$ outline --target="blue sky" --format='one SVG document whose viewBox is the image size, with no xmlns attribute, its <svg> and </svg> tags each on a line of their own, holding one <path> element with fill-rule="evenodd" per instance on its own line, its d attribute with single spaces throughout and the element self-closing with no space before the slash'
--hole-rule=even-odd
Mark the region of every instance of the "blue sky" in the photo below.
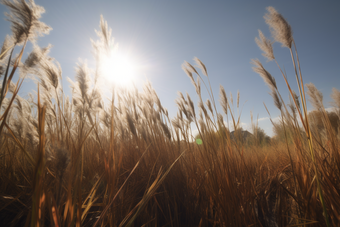
<svg viewBox="0 0 340 227">
<path fill-rule="evenodd" d="M 263 18 L 267 6 L 272 6 L 285 17 L 292 27 L 299 54 L 304 82 L 312 82 L 323 94 L 326 107 L 330 107 L 330 97 L 332 86 L 340 90 L 340 46 L 339 42 L 340 38 L 340 1 L 192 1 L 113 1 L 63 0 L 57 1 L 35 0 L 36 4 L 43 6 L 46 11 L 41 20 L 53 28 L 49 35 L 39 38 L 38 44 L 43 47 L 51 43 L 53 47 L 50 53 L 62 66 L 64 91 L 70 92 L 66 77 L 74 78 L 76 64 L 80 58 L 88 61 L 90 65 L 94 63 L 90 38 L 97 40 L 95 29 L 99 29 L 100 14 L 112 29 L 112 35 L 119 44 L 121 50 L 129 53 L 143 68 L 136 82 L 138 86 L 148 78 L 158 94 L 163 105 L 168 109 L 171 116 L 175 116 L 177 109 L 174 101 L 177 96 L 177 91 L 188 92 L 197 104 L 194 88 L 181 68 L 183 61 L 194 63 L 192 59 L 197 56 L 207 67 L 216 101 L 218 100 L 219 84 L 223 85 L 228 95 L 232 93 L 235 101 L 238 89 L 240 93 L 240 104 L 244 105 L 241 118 L 245 129 L 250 129 L 250 110 L 255 117 L 264 118 L 269 117 L 262 102 L 265 102 L 272 116 L 276 117 L 280 113 L 274 106 L 269 90 L 260 77 L 252 71 L 251 58 L 258 58 L 275 78 L 282 96 L 288 101 L 288 93 L 283 79 L 273 62 L 266 62 L 254 40 L 260 30 L 269 38 L 270 32 Z M 275 42 L 274 53 L 280 65 L 286 69 L 289 80 L 296 90 L 295 79 L 288 50 Z M 8 10 L 0 4 L 0 23 L 1 31 L 0 42 L 4 40 L 6 34 L 10 34 L 10 23 L 6 21 L 3 13 Z M 268 134 L 272 136 L 272 127 L 269 120 L 263 120 L 258 123 Z M 30 91 L 36 88 L 28 81 L 19 94 L 24 97 Z M 203 100 L 209 97 L 203 92 Z M 30 50 L 29 46 L 26 51 L 26 57 Z M 312 109 L 310 104 L 308 109 Z"/>
</svg>

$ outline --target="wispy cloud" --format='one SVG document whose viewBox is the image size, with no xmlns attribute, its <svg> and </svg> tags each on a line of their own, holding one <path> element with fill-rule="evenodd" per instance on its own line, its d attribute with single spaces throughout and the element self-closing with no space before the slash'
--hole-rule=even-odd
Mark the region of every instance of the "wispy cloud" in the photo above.
<svg viewBox="0 0 340 227">
<path fill-rule="evenodd" d="M 274 118 L 272 118 L 272 121 L 275 123 L 279 123 L 277 122 L 281 121 L 281 116 L 280 115 Z"/>
<path fill-rule="evenodd" d="M 262 121 L 269 120 L 269 117 L 262 117 L 264 118 L 259 118 L 258 121 Z"/>
<path fill-rule="evenodd" d="M 326 108 L 324 109 L 328 112 L 335 112 L 336 110 L 336 108 L 332 107 L 328 107 L 330 108 Z"/>
</svg>

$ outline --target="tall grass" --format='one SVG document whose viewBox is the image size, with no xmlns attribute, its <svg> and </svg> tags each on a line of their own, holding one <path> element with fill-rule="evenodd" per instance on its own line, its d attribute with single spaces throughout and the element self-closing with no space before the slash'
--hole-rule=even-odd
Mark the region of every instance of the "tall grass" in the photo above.
<svg viewBox="0 0 340 227">
<path fill-rule="evenodd" d="M 97 65 L 95 70 L 90 70 L 85 62 L 77 64 L 75 82 L 68 78 L 72 91 L 72 98 L 67 97 L 62 88 L 62 71 L 59 63 L 48 56 L 50 46 L 42 48 L 36 45 L 25 61 L 21 62 L 26 43 L 51 29 L 38 20 L 44 9 L 33 2 L 1 1 L 10 9 L 9 19 L 12 23 L 12 35 L 6 38 L 1 50 L 0 61 L 2 76 L 0 112 L 0 222 L 7 226 L 301 226 L 338 226 L 340 222 L 340 183 L 339 124 L 335 128 L 323 105 L 321 94 L 312 83 L 307 86 L 307 92 L 315 109 L 314 115 L 308 115 L 305 94 L 297 52 L 290 25 L 274 8 L 270 7 L 265 19 L 273 31 L 274 41 L 281 42 L 291 53 L 299 89 L 299 96 L 292 90 L 285 74 L 281 71 L 291 95 L 290 104 L 286 104 L 279 92 L 275 80 L 258 59 L 253 61 L 255 71 L 260 74 L 271 90 L 275 105 L 281 111 L 280 122 L 272 121 L 277 138 L 265 143 L 263 131 L 253 121 L 253 134 L 246 141 L 240 123 L 241 110 L 235 113 L 232 95 L 228 97 L 224 88 L 220 87 L 220 97 L 217 101 L 210 85 L 208 69 L 198 58 L 194 59 L 196 67 L 186 61 L 182 66 L 196 90 L 199 102 L 196 106 L 188 93 L 185 97 L 181 92 L 176 102 L 178 107 L 178 115 L 171 119 L 150 83 L 146 83 L 142 93 L 136 89 L 126 90 L 115 87 L 109 89 L 110 101 L 105 103 L 100 82 L 102 56 L 107 55 L 114 44 L 107 23 L 101 17 L 98 41 L 92 41 Z M 38 93 L 27 99 L 20 98 L 18 92 L 26 75 L 34 75 Z M 256 42 L 263 51 L 265 57 L 276 62 L 271 41 L 260 32 Z M 335 111 L 333 119 L 340 119 L 340 92 L 334 88 L 332 95 Z M 191 123 L 196 124 L 202 144 L 192 143 Z M 202 83 L 210 98 L 204 102 L 201 93 Z M 15 85 L 12 79 L 18 68 L 20 76 Z M 13 57 L 14 49 L 23 44 L 17 57 Z M 234 133 L 224 124 L 225 120 L 233 125 Z M 219 100 L 223 113 L 218 113 L 216 104 Z M 238 92 L 235 105 L 239 109 L 240 96 Z M 320 121 L 313 120 L 316 115 Z"/>
</svg>

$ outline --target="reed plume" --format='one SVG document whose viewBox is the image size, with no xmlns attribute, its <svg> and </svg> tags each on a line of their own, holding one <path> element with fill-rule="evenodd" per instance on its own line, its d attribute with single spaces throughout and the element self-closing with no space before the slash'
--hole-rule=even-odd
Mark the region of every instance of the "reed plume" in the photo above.
<svg viewBox="0 0 340 227">
<path fill-rule="evenodd" d="M 308 94 L 310 98 L 309 100 L 315 109 L 322 111 L 323 109 L 323 96 L 321 92 L 317 89 L 313 83 L 308 83 L 310 84 L 306 84 L 307 89 L 308 87 L 307 94 Z"/>
<path fill-rule="evenodd" d="M 52 60 L 48 60 L 41 63 L 42 73 L 42 75 L 46 77 L 47 81 L 55 88 L 53 89 L 58 89 L 60 85 L 59 80 L 62 79 L 62 72 L 60 64 L 56 61 L 52 62 Z"/>
<path fill-rule="evenodd" d="M 220 87 L 220 103 L 225 114 L 228 115 L 228 99 L 224 88 L 221 84 Z"/>
<path fill-rule="evenodd" d="M 1 48 L 0 55 L 0 78 L 5 73 L 6 69 L 6 64 L 7 56 L 8 58 L 10 52 L 8 51 L 13 44 L 13 38 L 11 36 L 7 35 L 6 35 L 5 39 Z"/>
<path fill-rule="evenodd" d="M 73 90 L 75 91 L 75 96 L 76 98 L 80 98 L 84 104 L 88 100 L 89 90 L 91 86 L 90 74 L 90 70 L 85 62 L 82 62 L 78 64 L 76 68 L 76 73 L 77 89 Z M 80 92 L 80 94 L 77 93 Z"/>
<path fill-rule="evenodd" d="M 3 44 L 0 51 L 0 62 L 1 62 L 8 57 L 9 54 L 8 49 L 13 45 L 13 41 L 14 41 L 12 37 L 13 36 L 6 35 L 5 39 L 4 40 Z"/>
<path fill-rule="evenodd" d="M 270 96 L 271 95 L 273 97 L 275 106 L 280 110 L 282 110 L 282 103 L 280 99 L 276 90 L 271 90 Z"/>
<path fill-rule="evenodd" d="M 207 99 L 206 104 L 209 110 L 212 114 L 213 115 L 214 115 L 211 103 L 209 99 Z"/>
<path fill-rule="evenodd" d="M 269 87 L 276 106 L 281 112 L 280 123 L 272 119 L 275 137 L 269 139 L 251 116 L 253 135 L 242 129 L 241 117 L 234 114 L 232 93 L 229 100 L 222 85 L 220 85 L 220 103 L 224 113 L 232 118 L 235 132 L 229 132 L 229 122 L 225 123 L 222 115 L 215 106 L 213 90 L 206 85 L 205 80 L 209 79 L 206 67 L 198 58 L 194 59 L 197 67 L 185 62 L 182 66 L 196 89 L 198 103 L 195 108 L 192 96 L 178 92 L 176 117 L 171 117 L 150 82 L 146 83 L 142 91 L 108 87 L 110 94 L 109 103 L 105 102 L 102 85 L 98 82 L 101 76 L 100 61 L 115 48 L 107 22 L 101 17 L 98 35 L 100 40 L 92 43 L 95 52 L 96 68 L 93 72 L 86 63 L 80 62 L 76 67 L 76 81 L 68 79 L 72 92 L 72 97 L 66 96 L 61 86 L 61 69 L 56 61 L 47 55 L 51 46 L 41 48 L 36 44 L 24 64 L 20 64 L 20 53 L 12 62 L 10 54 L 1 55 L 5 61 L 14 63 L 8 67 L 20 66 L 23 78 L 29 75 L 36 76 L 39 83 L 38 97 L 31 95 L 27 100 L 17 95 L 20 83 L 15 84 L 10 80 L 2 85 L 8 87 L 13 96 L 4 96 L 1 107 L 0 125 L 0 223 L 11 226 L 27 226 L 33 220 L 31 225 L 42 224 L 54 226 L 93 226 L 95 222 L 103 226 L 210 226 L 290 226 L 315 224 L 324 226 L 327 222 L 321 207 L 327 208 L 332 226 L 339 226 L 339 195 L 335 189 L 339 187 L 339 153 L 338 126 L 339 122 L 334 113 L 326 114 L 322 104 L 322 94 L 312 85 L 308 85 L 311 98 L 316 100 L 323 113 L 317 111 L 321 117 L 314 130 L 322 129 L 322 138 L 312 133 L 301 135 L 300 122 L 306 129 L 307 118 L 297 118 L 301 111 L 299 97 L 290 89 L 290 112 L 278 91 L 275 80 L 258 60 L 253 60 L 254 71 L 258 73 Z M 275 61 L 270 41 L 259 30 L 259 37 L 256 41 L 267 58 Z M 332 97 L 336 108 L 340 109 L 340 91 L 333 89 Z M 209 97 L 204 104 L 201 92 L 201 81 L 207 90 Z M 239 108 L 240 94 L 238 90 L 235 105 Z M 198 68 L 208 77 L 204 80 L 200 75 Z M 324 189 L 324 201 L 320 189 Z M 11 44 L 6 44 L 11 52 Z M 23 2 L 14 1 L 17 5 Z M 197 74 L 196 82 L 193 74 Z"/>
<path fill-rule="evenodd" d="M 2 0 L 1 3 L 8 7 L 11 13 L 6 13 L 7 18 L 12 24 L 11 28 L 15 44 L 22 44 L 26 40 L 35 41 L 37 36 L 42 36 L 49 33 L 49 31 L 52 29 L 44 23 L 40 21 L 41 15 L 45 12 L 44 8 L 35 4 L 34 0 L 30 0 L 27 2 L 24 0 L 15 0 L 11 1 L 7 0 Z"/>
<path fill-rule="evenodd" d="M 335 88 L 332 89 L 331 97 L 333 100 L 333 106 L 339 109 L 337 110 L 340 111 L 340 91 Z"/>
<path fill-rule="evenodd" d="M 275 59 L 273 51 L 272 42 L 272 41 L 267 39 L 260 30 L 258 30 L 259 34 L 259 38 L 257 38 L 256 36 L 255 41 L 260 49 L 263 51 L 262 55 L 267 58 L 268 61 L 271 61 Z"/>
<path fill-rule="evenodd" d="M 194 60 L 199 68 L 201 69 L 204 75 L 208 77 L 208 73 L 206 67 L 202 62 L 201 60 L 196 57 L 195 56 Z"/>
<path fill-rule="evenodd" d="M 196 117 L 194 104 L 190 97 L 190 96 L 187 92 L 188 107 L 192 115 L 192 116 Z"/>
<path fill-rule="evenodd" d="M 267 12 L 264 17 L 265 21 L 269 26 L 273 37 L 275 41 L 279 42 L 285 47 L 291 48 L 293 40 L 293 33 L 291 27 L 282 15 L 277 12 L 273 7 L 267 7 L 268 14 Z"/>
<path fill-rule="evenodd" d="M 183 70 L 187 75 L 190 79 L 195 88 L 197 88 L 197 86 L 192 74 L 192 72 L 187 68 L 188 63 L 190 65 L 189 63 L 186 62 L 182 64 L 182 68 Z"/>
<path fill-rule="evenodd" d="M 258 73 L 271 90 L 277 90 L 277 87 L 275 79 L 263 66 L 261 62 L 257 59 L 252 59 L 251 63 L 256 66 L 252 68 L 254 72 Z"/>
</svg>

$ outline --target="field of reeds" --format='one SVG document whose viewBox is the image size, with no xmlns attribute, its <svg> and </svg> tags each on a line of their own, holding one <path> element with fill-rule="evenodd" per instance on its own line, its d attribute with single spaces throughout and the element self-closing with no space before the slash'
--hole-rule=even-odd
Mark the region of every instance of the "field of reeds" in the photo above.
<svg viewBox="0 0 340 227">
<path fill-rule="evenodd" d="M 50 46 L 41 49 L 35 41 L 36 37 L 47 34 L 50 28 L 38 19 L 45 10 L 33 2 L 1 0 L 9 9 L 8 19 L 12 24 L 12 35 L 6 37 L 1 49 L 0 62 L 1 83 L 0 106 L 0 225 L 5 226 L 262 226 L 340 226 L 340 165 L 339 142 L 340 92 L 333 88 L 334 112 L 326 112 L 322 95 L 312 83 L 304 86 L 297 50 L 289 24 L 274 8 L 268 7 L 265 20 L 272 32 L 273 40 L 269 40 L 260 32 L 256 42 L 267 59 L 277 64 L 284 78 L 291 97 L 288 102 L 281 97 L 274 79 L 258 60 L 252 60 L 254 69 L 269 87 L 276 106 L 281 112 L 279 121 L 272 121 L 276 138 L 267 138 L 255 121 L 251 136 L 245 139 L 240 124 L 240 118 L 233 110 L 233 106 L 239 106 L 239 94 L 234 104 L 221 85 L 219 93 L 211 89 L 206 67 L 199 59 L 194 58 L 196 66 L 186 62 L 182 66 L 195 88 L 199 101 L 196 106 L 189 95 L 185 96 L 181 93 L 176 101 L 178 108 L 178 116 L 171 118 L 149 82 L 145 85 L 143 91 L 110 88 L 110 102 L 105 102 L 98 81 L 101 75 L 101 56 L 108 54 L 112 43 L 111 33 L 106 22 L 101 18 L 98 40 L 92 42 L 97 61 L 97 68 L 91 71 L 85 63 L 77 64 L 75 81 L 69 80 L 73 97 L 69 97 L 62 91 L 62 71 L 57 61 L 48 56 Z M 275 58 L 272 42 L 280 42 L 292 59 L 295 75 L 286 75 Z M 37 87 L 36 94 L 27 99 L 21 98 L 18 94 L 24 80 L 33 79 Z M 28 42 L 34 42 L 34 48 L 27 58 L 23 60 L 23 52 Z M 287 76 L 296 78 L 299 90 L 294 92 L 287 81 Z M 191 123 L 196 125 L 199 132 L 196 143 L 192 141 Z M 202 102 L 201 87 L 209 92 L 209 101 Z M 232 133 L 224 123 L 227 118 L 236 130 Z M 313 112 L 307 112 L 307 95 L 314 108 Z M 221 105 L 223 113 L 217 113 L 217 105 Z M 14 75 L 21 75 L 17 81 L 13 81 Z"/>
</svg>

